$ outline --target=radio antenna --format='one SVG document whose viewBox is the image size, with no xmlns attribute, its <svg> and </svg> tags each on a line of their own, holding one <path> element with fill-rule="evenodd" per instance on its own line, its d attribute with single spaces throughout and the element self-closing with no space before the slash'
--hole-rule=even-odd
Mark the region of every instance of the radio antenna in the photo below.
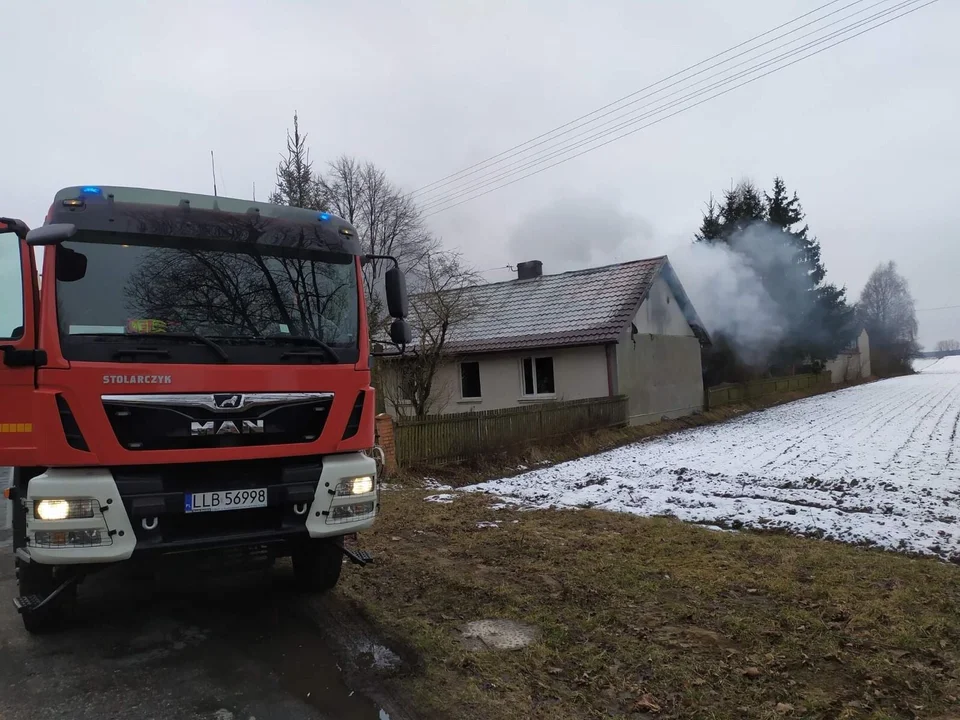
<svg viewBox="0 0 960 720">
<path fill-rule="evenodd" d="M 211 166 L 213 178 L 213 191 L 214 197 L 217 197 L 216 172 L 215 168 L 214 151 L 212 150 L 210 151 L 211 157 Z"/>
</svg>

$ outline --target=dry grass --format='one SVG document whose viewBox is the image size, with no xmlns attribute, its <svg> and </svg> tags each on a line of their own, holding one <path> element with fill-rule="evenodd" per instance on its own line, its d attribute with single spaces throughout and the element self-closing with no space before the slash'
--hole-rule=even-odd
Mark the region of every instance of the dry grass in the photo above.
<svg viewBox="0 0 960 720">
<path fill-rule="evenodd" d="M 593 511 L 492 511 L 488 496 L 469 495 L 448 506 L 423 502 L 425 491 L 410 488 L 384 493 L 382 519 L 362 540 L 377 562 L 362 571 L 345 573 L 339 591 L 361 604 L 383 632 L 413 647 L 421 658 L 415 673 L 386 681 L 390 691 L 408 698 L 424 717 L 455 718 L 842 718 L 954 718 L 960 689 L 960 569 L 937 562 L 781 535 L 717 533 L 675 521 Z M 458 628 L 466 621 L 485 618 L 510 618 L 534 623 L 542 633 L 538 642 L 519 651 L 468 652 L 459 645 Z M 499 528 L 477 528 L 478 521 L 498 520 Z"/>
</svg>

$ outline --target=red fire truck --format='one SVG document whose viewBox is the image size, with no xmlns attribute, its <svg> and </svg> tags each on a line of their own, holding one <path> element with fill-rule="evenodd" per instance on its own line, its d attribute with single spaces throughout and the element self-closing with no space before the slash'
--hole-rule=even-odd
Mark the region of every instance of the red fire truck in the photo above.
<svg viewBox="0 0 960 720">
<path fill-rule="evenodd" d="M 120 562 L 148 563 L 170 553 L 225 551 L 269 558 L 291 557 L 297 583 L 307 590 L 322 591 L 337 584 L 344 557 L 364 565 L 370 555 L 344 546 L 343 537 L 371 527 L 379 509 L 379 486 L 373 457 L 375 397 L 371 382 L 371 352 L 362 278 L 366 262 L 393 264 L 384 275 L 392 341 L 401 351 L 410 338 L 405 280 L 394 258 L 363 255 L 355 227 L 330 213 L 205 195 L 122 187 L 78 186 L 58 191 L 43 226 L 30 230 L 20 221 L 0 217 L 0 466 L 14 467 L 8 498 L 20 595 L 15 601 L 29 632 L 52 627 L 74 599 L 78 582 L 92 571 Z M 35 249 L 42 246 L 42 287 Z"/>
</svg>

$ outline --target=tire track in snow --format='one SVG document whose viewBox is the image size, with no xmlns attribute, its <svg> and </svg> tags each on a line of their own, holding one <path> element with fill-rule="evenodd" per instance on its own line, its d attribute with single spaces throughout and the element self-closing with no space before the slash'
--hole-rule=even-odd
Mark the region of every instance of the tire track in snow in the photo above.
<svg viewBox="0 0 960 720">
<path fill-rule="evenodd" d="M 952 409 L 952 405 L 951 401 L 956 390 L 956 386 L 948 389 L 941 397 L 940 401 L 927 412 L 914 427 L 904 442 L 897 449 L 891 458 L 891 462 L 897 462 L 903 452 L 914 439 L 918 431 L 927 419 L 937 409 L 943 404 L 944 408 L 933 425 L 929 430 L 923 447 L 926 447 L 945 416 Z"/>
<path fill-rule="evenodd" d="M 898 419 L 904 420 L 908 410 L 920 403 L 926 402 L 936 394 L 936 389 L 920 396 L 914 395 L 913 403 L 908 401 L 912 394 L 905 390 L 897 394 L 891 402 L 884 405 L 883 411 L 872 416 L 863 413 L 868 422 L 859 428 L 853 427 L 854 432 L 841 439 L 841 446 L 845 451 L 843 457 L 816 472 L 809 470 L 824 458 L 819 453 L 798 469 L 801 474 L 809 474 L 823 475 L 838 467 L 843 460 L 849 459 L 858 453 L 865 441 L 872 446 L 876 444 L 873 442 L 882 430 Z M 816 450 L 809 449 L 799 455 L 795 460 L 800 460 Z M 878 418 L 882 422 L 874 428 L 872 427 Z M 883 447 L 876 450 L 884 452 L 889 448 Z M 866 441 L 867 437 L 871 437 L 871 441 Z"/>
<path fill-rule="evenodd" d="M 797 463 L 810 453 L 809 444 L 809 437 L 819 432 L 828 448 L 826 454 L 849 446 L 849 440 L 841 434 L 835 436 L 827 435 L 825 431 L 846 427 L 853 421 L 858 419 L 872 422 L 874 417 L 883 415 L 902 404 L 907 393 L 902 391 L 895 393 L 877 393 L 873 402 L 867 404 L 851 402 L 846 412 L 835 414 L 834 421 L 814 427 L 810 435 L 799 439 L 803 449 L 791 456 L 783 457 L 777 467 L 782 467 L 788 463 Z M 823 448 L 816 448 L 817 455 L 795 470 L 794 475 L 824 474 L 824 469 L 814 473 L 809 470 L 810 466 L 824 459 Z M 850 429 L 853 435 L 859 434 L 863 426 L 855 424 Z M 842 457 L 833 462 L 834 467 L 850 455 L 846 452 Z M 867 394 L 868 398 L 875 397 Z"/>
<path fill-rule="evenodd" d="M 949 465 L 952 461 L 953 452 L 955 448 L 958 425 L 960 425 L 960 409 L 958 409 L 958 413 L 955 418 L 949 440 L 949 447 L 946 460 Z"/>
<path fill-rule="evenodd" d="M 901 391 L 892 395 L 885 393 L 868 394 L 864 392 L 858 393 L 868 399 L 868 404 L 858 403 L 850 403 L 845 412 L 833 413 L 833 420 L 826 424 L 815 425 L 807 430 L 812 434 L 817 433 L 825 435 L 825 439 L 830 440 L 825 434 L 827 430 L 832 430 L 838 426 L 843 427 L 852 420 L 863 418 L 870 418 L 875 415 L 882 414 L 892 406 L 902 402 L 902 396 L 907 392 Z M 777 463 L 777 466 L 795 462 L 805 454 L 801 452 L 791 456 L 785 453 L 779 456 L 781 462 Z M 864 390 L 869 386 L 864 386 L 857 388 L 851 388 L 841 392 L 855 392 Z M 804 443 L 806 437 L 799 437 L 797 445 Z"/>
</svg>

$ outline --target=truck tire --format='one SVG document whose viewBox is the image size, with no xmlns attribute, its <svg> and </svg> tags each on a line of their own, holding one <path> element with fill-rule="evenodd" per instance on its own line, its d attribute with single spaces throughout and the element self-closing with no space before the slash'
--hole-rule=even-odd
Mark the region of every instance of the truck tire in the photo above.
<svg viewBox="0 0 960 720">
<path fill-rule="evenodd" d="M 292 556 L 295 583 L 298 589 L 308 592 L 323 592 L 333 589 L 338 582 L 341 572 L 344 557 L 337 540 L 323 540 L 315 539 L 306 542 L 293 549 Z"/>
<path fill-rule="evenodd" d="M 21 617 L 25 628 L 30 634 L 41 634 L 59 628 L 72 612 L 76 601 L 76 586 L 74 585 L 65 590 L 49 604 L 38 610 L 22 613 Z M 64 580 L 54 567 L 35 563 L 24 563 L 17 560 L 17 575 L 20 596 L 35 595 L 46 597 Z"/>
</svg>

